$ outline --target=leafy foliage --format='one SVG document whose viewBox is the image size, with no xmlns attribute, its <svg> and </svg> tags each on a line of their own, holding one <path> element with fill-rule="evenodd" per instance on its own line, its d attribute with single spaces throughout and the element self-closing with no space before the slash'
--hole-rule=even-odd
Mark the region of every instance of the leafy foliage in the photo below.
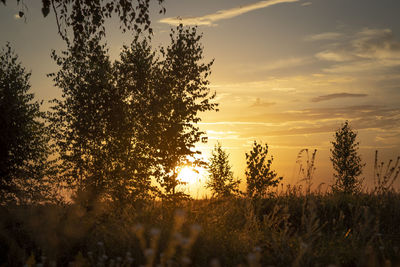
<svg viewBox="0 0 400 267">
<path fill-rule="evenodd" d="M 78 187 L 83 192 L 97 194 L 104 189 L 106 176 L 103 169 L 107 167 L 106 160 L 108 153 L 105 142 L 108 137 L 106 133 L 107 123 L 107 113 L 110 101 L 106 101 L 111 90 L 110 86 L 112 78 L 111 71 L 111 64 L 97 37 L 87 41 L 85 46 L 80 46 L 78 50 L 71 46 L 60 58 L 53 51 L 53 57 L 61 69 L 54 77 L 55 85 L 62 89 L 64 100 L 54 100 L 55 104 L 49 118 L 52 124 L 52 130 L 59 156 L 59 170 L 60 178 L 68 184 Z"/>
<path fill-rule="evenodd" d="M 362 173 L 362 169 L 365 165 L 361 163 L 361 158 L 358 153 L 359 142 L 356 142 L 357 133 L 353 131 L 349 125 L 348 121 L 346 121 L 341 128 L 336 131 L 335 135 L 335 139 L 332 143 L 333 147 L 331 150 L 331 155 L 330 159 L 333 165 L 334 171 L 335 183 L 332 188 L 335 192 L 350 193 L 358 193 L 361 189 L 361 182 L 358 178 Z"/>
<path fill-rule="evenodd" d="M 148 197 L 149 190 L 156 192 L 155 188 L 151 185 L 151 177 L 155 177 L 165 191 L 164 197 L 179 196 L 175 190 L 178 183 L 176 168 L 188 162 L 188 158 L 196 154 L 193 150 L 194 144 L 198 142 L 202 133 L 195 124 L 200 120 L 197 113 L 215 109 L 216 104 L 211 102 L 215 95 L 210 93 L 207 78 L 211 64 L 202 64 L 202 48 L 199 43 L 200 38 L 194 29 L 184 29 L 181 24 L 171 35 L 171 45 L 160 51 L 161 58 L 157 58 L 150 45 L 150 39 L 135 37 L 130 47 L 124 47 L 121 53 L 121 60 L 112 64 L 107 54 L 106 46 L 101 43 L 101 36 L 97 35 L 87 34 L 86 41 L 72 46 L 62 56 L 52 55 L 61 68 L 59 72 L 53 75 L 55 84 L 63 90 L 64 99 L 56 100 L 51 117 L 53 133 L 60 157 L 62 179 L 74 188 L 81 190 L 89 202 L 107 197 L 124 201 Z M 193 164 L 200 164 L 200 160 L 195 160 Z"/>
<path fill-rule="evenodd" d="M 162 57 L 154 67 L 156 71 L 154 86 L 155 93 L 152 108 L 156 113 L 156 120 L 154 125 L 157 126 L 155 133 L 157 144 L 158 171 L 157 176 L 161 185 L 165 190 L 165 198 L 176 196 L 176 187 L 180 182 L 177 178 L 177 167 L 190 164 L 196 166 L 204 164 L 201 160 L 195 158 L 194 155 L 201 153 L 194 150 L 195 143 L 199 142 L 204 132 L 200 131 L 197 124 L 200 120 L 199 113 L 213 110 L 217 110 L 217 104 L 212 101 L 215 97 L 215 93 L 210 92 L 208 77 L 211 73 L 210 69 L 213 62 L 203 63 L 203 48 L 200 43 L 202 36 L 197 34 L 196 28 L 185 28 L 180 24 L 176 29 L 171 31 L 171 44 L 166 48 L 161 48 L 160 52 Z"/>
<path fill-rule="evenodd" d="M 143 29 L 147 30 L 151 33 L 149 12 L 150 0 L 98 0 L 94 1 L 58 0 L 42 0 L 42 13 L 45 18 L 52 10 L 55 16 L 58 29 L 60 35 L 64 40 L 68 41 L 68 29 L 72 29 L 74 41 L 82 42 L 85 40 L 81 34 L 83 32 L 97 33 L 101 35 L 105 35 L 105 29 L 104 24 L 106 19 L 109 18 L 115 14 L 119 19 L 121 23 L 121 27 L 124 31 L 133 29 L 140 32 L 143 24 Z M 25 16 L 27 7 L 24 0 L 15 0 L 20 7 L 19 16 L 21 17 Z M 161 5 L 165 0 L 155 0 Z M 165 8 L 161 7 L 160 13 L 165 13 Z M 8 2 L 5 0 L 0 0 L 4 5 Z"/>
<path fill-rule="evenodd" d="M 30 75 L 21 64 L 8 43 L 0 52 L 0 124 L 2 128 L 0 135 L 0 202 L 4 202 L 12 200 L 20 203 L 24 203 L 34 201 L 42 201 L 49 194 L 48 165 L 47 159 L 50 151 L 48 144 L 49 139 L 43 119 L 44 115 L 40 110 L 40 103 L 34 100 L 34 95 L 29 92 L 30 88 L 29 80 Z"/>
<path fill-rule="evenodd" d="M 273 170 L 271 170 L 271 165 L 274 157 L 267 159 L 268 153 L 268 146 L 266 143 L 265 146 L 254 141 L 252 149 L 250 153 L 246 153 L 246 161 L 247 167 L 245 172 L 247 183 L 247 192 L 250 197 L 260 198 L 266 196 L 267 192 L 270 187 L 277 187 L 282 178 L 277 176 L 277 173 Z"/>
<path fill-rule="evenodd" d="M 208 166 L 209 174 L 209 179 L 207 182 L 206 187 L 212 190 L 214 196 L 219 198 L 222 197 L 228 197 L 234 194 L 239 193 L 239 188 L 240 180 L 234 180 L 233 173 L 229 164 L 229 156 L 222 148 L 220 143 L 217 143 L 213 149 L 211 159 L 210 157 Z"/>
<path fill-rule="evenodd" d="M 61 88 L 63 92 L 63 99 L 54 101 L 53 112 L 49 113 L 52 124 L 53 135 L 58 150 L 60 165 L 60 178 L 73 188 L 78 190 L 78 196 L 82 202 L 89 206 L 98 200 L 108 198 L 122 202 L 128 202 L 138 198 L 147 198 L 150 187 L 149 167 L 145 149 L 137 138 L 138 128 L 134 118 L 138 116 L 137 103 L 131 103 L 135 96 L 134 90 L 139 89 L 125 86 L 120 79 L 127 77 L 122 72 L 121 64 L 112 64 L 107 53 L 106 46 L 100 43 L 101 39 L 98 35 L 93 36 L 89 35 L 84 43 L 71 46 L 61 57 L 53 53 L 53 57 L 61 68 L 57 74 L 53 74 L 55 85 Z"/>
</svg>

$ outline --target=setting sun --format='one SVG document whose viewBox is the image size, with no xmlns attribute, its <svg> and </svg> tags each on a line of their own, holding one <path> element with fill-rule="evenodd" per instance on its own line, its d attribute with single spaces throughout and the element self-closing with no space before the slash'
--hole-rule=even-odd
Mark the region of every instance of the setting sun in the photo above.
<svg viewBox="0 0 400 267">
<path fill-rule="evenodd" d="M 188 166 L 184 166 L 180 171 L 178 177 L 179 180 L 186 183 L 191 184 L 195 183 L 199 178 L 199 172 Z"/>
</svg>

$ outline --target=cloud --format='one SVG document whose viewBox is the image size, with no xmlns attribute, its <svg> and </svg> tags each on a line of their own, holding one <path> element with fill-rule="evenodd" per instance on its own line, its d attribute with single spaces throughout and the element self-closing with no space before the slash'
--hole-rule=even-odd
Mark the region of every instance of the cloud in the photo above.
<svg viewBox="0 0 400 267">
<path fill-rule="evenodd" d="M 313 102 L 317 102 L 326 101 L 339 98 L 359 97 L 365 97 L 369 95 L 365 94 L 361 94 L 345 93 L 334 93 L 336 94 L 331 94 L 319 96 L 312 99 L 311 101 Z"/>
<path fill-rule="evenodd" d="M 231 139 L 235 139 L 233 140 L 240 138 L 238 133 L 233 131 L 223 131 L 207 130 L 207 134 L 210 140 L 214 140 Z"/>
<path fill-rule="evenodd" d="M 389 107 L 386 105 L 360 105 L 354 106 L 321 107 L 317 108 L 299 109 L 288 111 L 265 112 L 254 114 L 244 114 L 240 117 L 233 114 L 226 114 L 213 119 L 209 118 L 207 122 L 200 123 L 202 129 L 205 129 L 215 137 L 220 137 L 239 144 L 245 140 L 269 140 L 273 145 L 292 149 L 297 148 L 303 148 L 309 146 L 326 149 L 330 145 L 327 137 L 331 138 L 333 134 L 345 120 L 349 120 L 352 127 L 360 133 L 360 139 L 364 149 L 368 146 L 376 148 L 381 147 L 389 148 L 398 146 L 400 143 L 400 108 L 397 106 Z M 300 143 L 302 147 L 298 147 Z"/>
<path fill-rule="evenodd" d="M 358 32 L 351 34 L 349 34 L 328 48 L 315 54 L 315 57 L 320 60 L 335 63 L 324 69 L 324 72 L 341 74 L 360 73 L 369 73 L 373 72 L 375 75 L 381 72 L 387 72 L 388 69 L 395 68 L 400 66 L 400 43 L 395 37 L 390 29 L 375 29 L 365 28 Z"/>
<path fill-rule="evenodd" d="M 227 98 L 228 97 L 232 95 L 229 93 L 218 93 L 215 98 L 215 101 L 219 102 L 223 99 Z"/>
<path fill-rule="evenodd" d="M 249 107 L 269 107 L 276 104 L 275 102 L 265 102 L 261 101 L 261 99 L 260 98 L 256 98 L 256 101 Z"/>
<path fill-rule="evenodd" d="M 302 6 L 308 6 L 312 5 L 312 2 L 305 2 L 300 5 Z"/>
<path fill-rule="evenodd" d="M 359 57 L 369 59 L 390 59 L 394 57 L 400 60 L 400 42 L 396 41 L 392 32 L 390 29 L 372 29 L 366 28 L 361 31 L 357 34 L 355 39 L 351 43 L 353 50 L 354 54 Z"/>
<path fill-rule="evenodd" d="M 199 122 L 198 125 L 221 125 L 234 126 L 253 125 L 270 126 L 274 125 L 274 123 L 264 122 L 244 121 L 216 121 L 214 122 Z"/>
<path fill-rule="evenodd" d="M 240 131 L 241 137 L 254 136 L 285 136 L 304 135 L 324 133 L 329 133 L 334 131 L 339 127 L 341 122 L 349 120 L 353 128 L 359 130 L 364 130 L 373 129 L 378 131 L 382 134 L 387 133 L 400 133 L 400 108 L 387 108 L 379 106 L 364 105 L 362 106 L 353 106 L 333 108 L 321 108 L 298 110 L 292 112 L 263 114 L 259 116 L 248 117 L 240 119 L 243 121 L 247 119 L 249 126 L 251 120 L 255 121 L 262 120 L 270 122 L 270 124 L 253 124 L 253 128 L 246 132 Z"/>
<path fill-rule="evenodd" d="M 394 59 L 386 59 L 364 60 L 356 60 L 349 62 L 343 62 L 339 64 L 335 64 L 323 69 L 324 72 L 336 74 L 351 74 L 370 73 L 374 75 L 383 74 L 388 73 L 389 70 L 394 68 L 400 66 L 400 59 L 392 58 Z"/>
<path fill-rule="evenodd" d="M 306 123 L 310 123 L 312 124 L 331 121 L 343 121 L 347 119 L 351 120 L 364 118 L 371 121 L 376 121 L 389 118 L 397 122 L 386 125 L 389 126 L 400 125 L 400 108 L 391 108 L 375 105 L 358 105 L 354 106 L 313 108 L 296 110 L 291 110 L 284 112 L 274 112 L 259 113 L 254 115 L 242 116 L 231 114 L 227 114 L 223 117 L 219 117 L 215 122 L 209 120 L 207 123 L 220 124 L 251 125 L 270 126 L 277 125 L 286 126 L 290 124 L 300 125 Z"/>
<path fill-rule="evenodd" d="M 264 1 L 260 1 L 255 3 L 229 9 L 225 10 L 221 10 L 214 13 L 202 16 L 196 17 L 187 17 L 183 18 L 177 17 L 173 17 L 162 19 L 158 22 L 173 25 L 177 25 L 181 24 L 188 25 L 196 25 L 215 26 L 214 22 L 218 21 L 232 18 L 255 10 L 264 8 L 281 3 L 286 3 L 297 2 L 300 0 L 268 0 Z"/>
<path fill-rule="evenodd" d="M 326 33 L 321 33 L 307 36 L 305 39 L 307 41 L 315 41 L 332 40 L 336 40 L 342 37 L 343 37 L 343 35 L 342 33 L 334 32 L 324 32 Z"/>
<path fill-rule="evenodd" d="M 327 51 L 322 51 L 316 54 L 316 57 L 321 60 L 338 62 L 342 62 L 349 61 L 355 58 L 354 57 L 354 56 L 349 53 L 345 51 L 335 51 L 325 50 Z"/>
<path fill-rule="evenodd" d="M 245 73 L 262 72 L 278 70 L 294 68 L 294 67 L 303 66 L 312 63 L 312 58 L 306 57 L 294 57 L 290 58 L 286 58 L 270 62 L 264 64 L 250 65 L 244 66 L 240 69 L 242 73 L 245 72 Z"/>
<path fill-rule="evenodd" d="M 209 87 L 219 91 L 224 90 L 228 90 L 231 92 L 235 90 L 235 94 L 243 93 L 243 89 L 252 89 L 253 92 L 260 91 L 264 92 L 266 88 L 267 89 L 278 92 L 292 93 L 296 91 L 296 88 L 292 87 L 288 87 L 284 86 L 291 83 L 286 81 L 285 85 L 280 86 L 280 79 L 272 78 L 268 80 L 262 80 L 245 82 L 227 83 L 213 84 Z M 233 94 L 229 93 L 230 97 Z M 218 95 L 220 93 L 217 93 L 217 97 Z"/>
</svg>

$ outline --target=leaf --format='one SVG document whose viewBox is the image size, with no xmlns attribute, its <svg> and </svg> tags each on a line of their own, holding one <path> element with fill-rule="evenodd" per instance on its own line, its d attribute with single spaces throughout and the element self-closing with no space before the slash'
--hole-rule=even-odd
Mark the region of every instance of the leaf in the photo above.
<svg viewBox="0 0 400 267">
<path fill-rule="evenodd" d="M 50 10 L 50 0 L 43 0 L 42 3 L 43 3 L 42 12 L 43 16 L 45 17 L 49 14 Z"/>
<path fill-rule="evenodd" d="M 50 10 L 47 6 L 47 8 L 45 7 L 42 8 L 42 13 L 45 18 L 48 14 L 49 14 Z"/>
</svg>

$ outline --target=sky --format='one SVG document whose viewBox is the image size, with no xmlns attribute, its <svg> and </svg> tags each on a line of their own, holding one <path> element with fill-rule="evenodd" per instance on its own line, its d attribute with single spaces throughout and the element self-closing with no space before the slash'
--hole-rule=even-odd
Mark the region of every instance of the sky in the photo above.
<svg viewBox="0 0 400 267">
<path fill-rule="evenodd" d="M 165 0 L 166 15 L 158 14 L 159 6 L 153 4 L 151 17 L 155 44 L 168 44 L 169 29 L 180 23 L 187 25 L 198 25 L 198 31 L 203 33 L 202 43 L 204 47 L 205 61 L 215 60 L 212 71 L 210 88 L 216 91 L 220 111 L 202 114 L 201 129 L 207 132 L 208 144 L 197 144 L 206 160 L 209 156 L 213 147 L 218 140 L 230 155 L 230 160 L 235 176 L 243 180 L 241 189 L 245 189 L 245 153 L 250 150 L 254 140 L 269 144 L 269 154 L 275 157 L 272 166 L 283 178 L 283 184 L 295 184 L 299 182 L 297 155 L 301 149 L 317 150 L 316 171 L 313 183 L 315 187 L 321 184 L 326 188 L 333 183 L 333 171 L 329 157 L 335 131 L 347 120 L 353 129 L 357 131 L 361 157 L 366 165 L 363 174 L 367 186 L 372 187 L 375 149 L 379 151 L 379 159 L 386 162 L 400 155 L 400 21 L 398 17 L 400 0 L 272 0 Z M 32 72 L 32 90 L 38 99 L 50 100 L 61 95 L 59 89 L 53 87 L 50 79 L 45 75 L 57 69 L 50 57 L 51 49 L 60 50 L 65 47 L 58 35 L 54 17 L 50 14 L 46 19 L 41 16 L 39 2 L 28 6 L 26 22 L 14 16 L 19 10 L 10 0 L 7 7 L 0 6 L 0 45 L 9 41 L 15 49 L 24 65 Z M 107 28 L 107 39 L 112 57 L 117 58 L 121 46 L 130 42 L 132 36 L 120 34 L 117 21 L 109 21 Z M 204 194 L 201 188 L 205 179 L 202 175 L 189 189 L 193 196 Z"/>
</svg>

